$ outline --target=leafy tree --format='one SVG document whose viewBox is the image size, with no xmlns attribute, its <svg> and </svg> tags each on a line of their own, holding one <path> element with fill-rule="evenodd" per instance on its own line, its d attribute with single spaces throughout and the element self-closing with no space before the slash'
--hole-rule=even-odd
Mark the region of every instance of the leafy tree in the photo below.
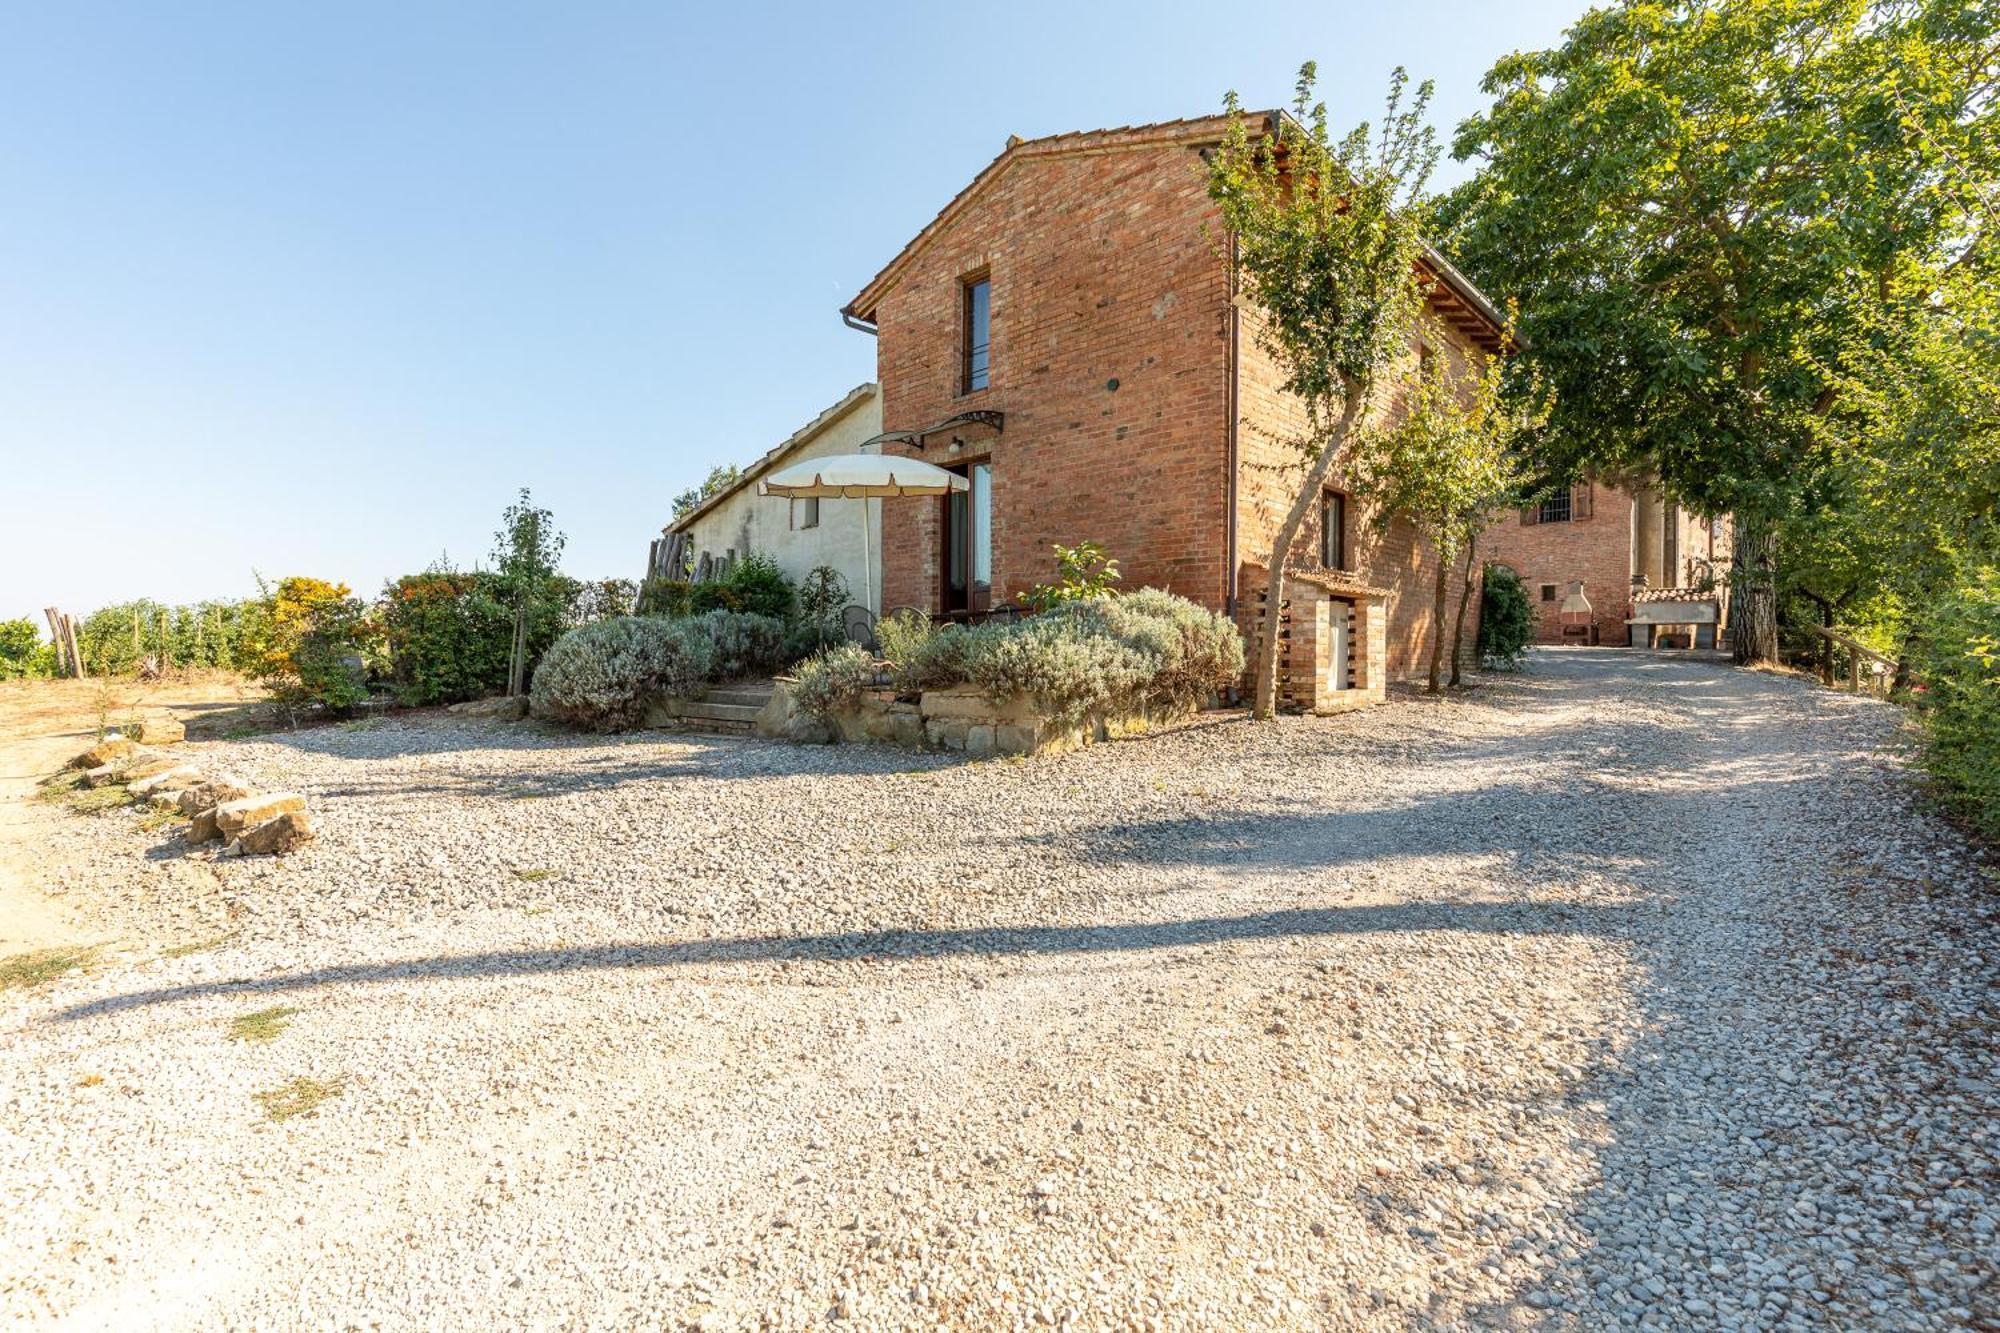
<svg viewBox="0 0 2000 1333">
<path fill-rule="evenodd" d="M 56 670 L 54 645 L 41 643 L 40 632 L 31 620 L 22 618 L 0 622 L 0 680 L 25 677 L 36 678 L 52 676 Z"/>
<path fill-rule="evenodd" d="M 554 525 L 552 511 L 534 506 L 530 491 L 522 487 L 516 502 L 504 511 L 502 528 L 496 533 L 493 559 L 503 583 L 503 595 L 514 611 L 514 636 L 508 675 L 509 696 L 526 694 L 532 621 L 553 608 L 559 617 L 565 593 L 558 585 L 557 567 L 567 539 Z"/>
<path fill-rule="evenodd" d="M 684 491 L 676 496 L 672 504 L 672 516 L 674 521 L 678 521 L 710 498 L 734 485 L 741 478 L 741 469 L 732 464 L 714 466 L 699 485 Z"/>
<path fill-rule="evenodd" d="M 1303 405 L 1306 427 L 1292 442 L 1303 466 L 1299 489 L 1274 539 L 1264 621 L 1260 630 L 1254 712 L 1259 719 L 1272 716 L 1276 702 L 1278 626 L 1287 559 L 1328 475 L 1366 411 L 1381 368 L 1406 352 L 1421 305 L 1417 265 L 1425 250 L 1420 231 L 1426 188 L 1438 151 L 1424 118 L 1432 87 L 1423 83 L 1406 103 L 1405 71 L 1395 71 L 1379 136 L 1366 122 L 1336 140 L 1329 131 L 1326 107 L 1312 101 L 1316 69 L 1308 62 L 1296 83 L 1295 118 L 1280 118 L 1274 130 L 1254 136 L 1233 92 L 1226 98 L 1229 129 L 1208 167 L 1208 188 L 1233 242 L 1230 254 L 1243 292 L 1265 314 L 1255 337 L 1285 372 L 1284 386 Z"/>
<path fill-rule="evenodd" d="M 287 577 L 274 588 L 264 587 L 254 636 L 244 650 L 255 674 L 264 680 L 279 701 L 292 708 L 316 703 L 338 713 L 346 711 L 367 698 L 364 641 L 367 634 L 365 608 L 346 585 L 305 577 Z"/>
<path fill-rule="evenodd" d="M 1541 455 L 1557 477 L 1587 466 L 1658 474 L 1669 491 L 1697 511 L 1736 515 L 1735 625 L 1738 660 L 1771 660 L 1776 650 L 1774 566 L 1779 521 L 1813 505 L 1837 446 L 1831 415 L 1842 403 L 1843 367 L 1928 304 L 1941 272 L 1986 242 L 1968 236 L 1995 153 L 1993 40 L 2000 10 L 1953 0 L 1630 0 L 1585 14 L 1557 49 L 1507 56 L 1485 78 L 1493 105 L 1461 126 L 1454 150 L 1485 165 L 1446 211 L 1463 225 L 1457 254 L 1487 288 L 1519 299 L 1530 358 L 1557 395 Z"/>
<path fill-rule="evenodd" d="M 1467 562 L 1452 640 L 1454 683 L 1458 677 L 1457 657 L 1471 585 L 1471 549 L 1492 512 L 1514 500 L 1523 478 L 1513 450 L 1518 436 L 1533 420 L 1502 397 L 1502 361 L 1495 357 L 1481 373 L 1454 384 L 1446 375 L 1420 376 L 1406 388 L 1404 410 L 1382 427 L 1362 430 L 1352 472 L 1356 491 L 1372 500 L 1375 521 L 1382 526 L 1401 517 L 1427 538 L 1439 557 L 1433 587 L 1433 633 L 1428 675 L 1428 692 L 1439 693 L 1451 567 L 1462 553 Z"/>
</svg>

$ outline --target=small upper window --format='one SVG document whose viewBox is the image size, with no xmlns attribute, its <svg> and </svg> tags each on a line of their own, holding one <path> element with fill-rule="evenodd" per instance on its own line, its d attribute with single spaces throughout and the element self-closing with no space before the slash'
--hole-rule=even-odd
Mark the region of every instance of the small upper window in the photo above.
<svg viewBox="0 0 2000 1333">
<path fill-rule="evenodd" d="M 1320 560 L 1323 569 L 1345 570 L 1346 497 L 1338 491 L 1323 492 L 1321 507 Z"/>
<path fill-rule="evenodd" d="M 1540 589 L 1540 600 L 1545 603 L 1556 601 L 1558 588 L 1556 584 L 1541 584 Z"/>
<path fill-rule="evenodd" d="M 986 388 L 989 380 L 990 356 L 990 279 L 979 277 L 964 283 L 964 352 L 962 372 L 962 392 L 970 392 Z"/>
<path fill-rule="evenodd" d="M 1541 500 L 1538 517 L 1540 523 L 1567 522 L 1572 518 L 1571 492 L 1567 487 Z"/>
<path fill-rule="evenodd" d="M 817 527 L 819 523 L 819 496 L 792 499 L 792 528 L 797 529 L 805 529 Z"/>
<path fill-rule="evenodd" d="M 1418 369 L 1419 379 L 1426 384 L 1435 380 L 1438 370 L 1437 359 L 1431 347 L 1426 343 L 1420 342 L 1418 346 Z"/>
</svg>

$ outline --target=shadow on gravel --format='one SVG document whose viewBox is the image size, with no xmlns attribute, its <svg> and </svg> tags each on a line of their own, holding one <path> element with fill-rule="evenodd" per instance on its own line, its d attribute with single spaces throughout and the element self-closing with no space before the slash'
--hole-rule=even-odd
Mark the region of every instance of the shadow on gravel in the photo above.
<svg viewBox="0 0 2000 1333">
<path fill-rule="evenodd" d="M 651 732 L 615 737 L 493 726 L 474 732 L 464 727 L 402 727 L 391 737 L 369 732 L 326 738 L 326 730 L 257 738 L 329 760 L 360 765 L 412 758 L 435 758 L 419 776 L 376 775 L 366 768 L 329 769 L 330 782 L 315 787 L 316 794 L 333 797 L 395 797 L 440 795 L 507 800 L 547 798 L 606 790 L 634 783 L 745 781 L 771 778 L 879 775 L 950 768 L 966 764 L 965 756 L 911 751 L 876 745 L 797 746 L 788 742 L 749 737 L 719 737 L 697 733 Z M 540 753 L 562 758 L 562 767 L 541 770 L 518 767 L 505 756 Z"/>
<path fill-rule="evenodd" d="M 280 993 L 319 987 L 430 979 L 485 979 L 598 970 L 630 970 L 762 962 L 928 959 L 955 956 L 1069 955 L 1174 949 L 1267 939 L 1387 932 L 1477 932 L 1528 936 L 1619 935 L 1625 909 L 1504 903 L 1460 904 L 1425 902 L 1350 908 L 1293 909 L 1238 916 L 1104 926 L 1032 927 L 913 931 L 859 931 L 807 936 L 774 936 L 667 943 L 644 943 L 451 955 L 386 963 L 344 965 L 264 978 L 206 982 L 114 996 L 58 1011 L 57 1020 L 75 1021 L 143 1007 L 219 995 Z"/>
</svg>

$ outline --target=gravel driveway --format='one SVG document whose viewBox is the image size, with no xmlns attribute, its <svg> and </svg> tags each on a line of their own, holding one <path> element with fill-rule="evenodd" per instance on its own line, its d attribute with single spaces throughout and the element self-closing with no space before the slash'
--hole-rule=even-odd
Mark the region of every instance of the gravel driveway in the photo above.
<svg viewBox="0 0 2000 1333">
<path fill-rule="evenodd" d="M 196 748 L 253 778 L 310 792 L 322 838 L 286 862 L 214 862 L 142 832 L 134 816 L 45 815 L 50 886 L 118 938 L 93 969 L 0 1001 L 0 1317 L 93 1326 L 857 1328 L 1962 1327 L 2000 1322 L 1995 1001 L 2000 895 L 1959 838 L 1919 809 L 1888 706 L 1702 660 L 1571 649 L 1461 698 L 1260 727 L 1229 720 L 1055 759 L 967 764 L 879 749 L 650 737 L 618 741 L 424 720 Z M 326 1097 L 312 1113 L 274 1122 L 255 1096 L 308 1077 Z M 296 1009 L 269 1040 L 231 1040 L 230 1021 L 276 1005 Z"/>
</svg>

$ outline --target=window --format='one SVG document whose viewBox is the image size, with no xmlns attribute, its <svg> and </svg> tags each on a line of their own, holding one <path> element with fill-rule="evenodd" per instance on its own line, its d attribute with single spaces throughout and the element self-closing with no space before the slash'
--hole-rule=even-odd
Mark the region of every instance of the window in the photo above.
<svg viewBox="0 0 2000 1333">
<path fill-rule="evenodd" d="M 1427 383 L 1432 382 L 1437 373 L 1437 360 L 1432 349 L 1428 344 L 1420 342 L 1418 346 L 1418 373 L 1420 381 Z"/>
<path fill-rule="evenodd" d="M 793 498 L 791 516 L 793 529 L 805 529 L 817 527 L 819 523 L 819 506 L 820 502 L 818 497 Z"/>
<path fill-rule="evenodd" d="M 963 342 L 962 393 L 985 389 L 988 385 L 990 364 L 990 280 L 982 276 L 965 281 L 963 288 Z"/>
<path fill-rule="evenodd" d="M 1320 561 L 1323 568 L 1334 570 L 1345 570 L 1346 532 L 1346 496 L 1336 491 L 1325 491 L 1322 496 L 1320 518 Z"/>
<path fill-rule="evenodd" d="M 1556 602 L 1558 586 L 1554 584 L 1541 584 L 1540 589 L 1540 600 L 1545 603 Z"/>
<path fill-rule="evenodd" d="M 1537 521 L 1541 523 L 1566 522 L 1570 521 L 1572 516 L 1571 491 L 1566 487 L 1541 501 Z"/>
</svg>

